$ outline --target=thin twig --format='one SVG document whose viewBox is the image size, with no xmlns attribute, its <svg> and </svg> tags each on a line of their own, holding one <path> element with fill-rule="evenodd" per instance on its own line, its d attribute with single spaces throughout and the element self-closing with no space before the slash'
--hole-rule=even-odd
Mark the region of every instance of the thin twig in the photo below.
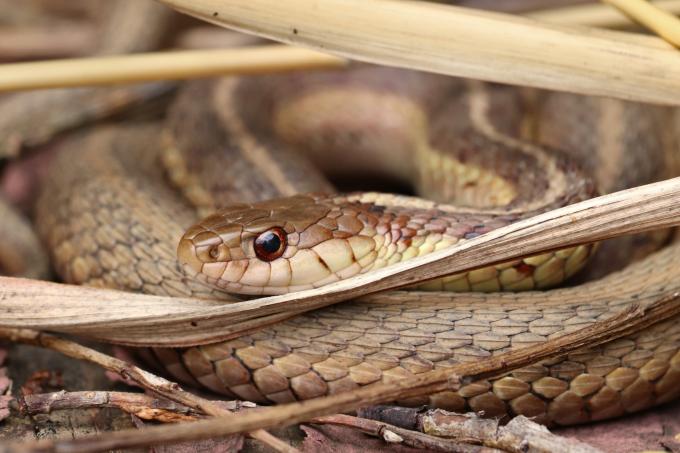
<svg viewBox="0 0 680 453">
<path fill-rule="evenodd" d="M 646 0 L 602 0 L 618 9 L 633 20 L 646 27 L 676 47 L 680 47 L 680 19 Z"/>
<path fill-rule="evenodd" d="M 121 56 L 109 56 L 0 65 L 0 91 L 116 84 L 160 80 L 169 80 L 233 74 L 250 74 L 279 72 L 294 69 L 299 70 L 341 67 L 346 64 L 345 60 L 326 54 L 305 49 L 278 45 L 271 45 L 243 48 L 146 53 Z"/>
<path fill-rule="evenodd" d="M 487 419 L 481 419 L 474 414 L 470 414 L 461 416 L 436 409 L 423 418 L 423 432 L 438 436 L 465 436 L 469 438 L 473 437 L 478 440 L 484 445 L 513 453 L 523 453 L 527 451 L 538 453 L 602 453 L 600 450 L 580 441 L 558 437 L 549 432 L 547 428 L 532 421 L 524 416 L 515 416 L 506 426 L 500 426 L 499 420 Z"/>
<path fill-rule="evenodd" d="M 141 386 L 150 390 L 168 399 L 179 403 L 203 413 L 217 417 L 224 423 L 225 419 L 231 421 L 236 418 L 234 414 L 211 401 L 185 391 L 177 384 L 121 360 L 71 341 L 56 336 L 27 329 L 10 329 L 0 328 L 0 338 L 5 338 L 11 341 L 43 347 L 57 351 L 69 357 L 94 363 L 127 379 L 132 380 Z M 278 451 L 292 453 L 298 451 L 291 446 L 263 430 L 256 429 L 248 433 L 252 437 L 264 443 Z"/>
<path fill-rule="evenodd" d="M 480 442 L 473 443 L 465 441 L 460 441 L 451 439 L 452 436 L 443 436 L 439 437 L 430 435 L 422 432 L 410 430 L 379 421 L 339 414 L 325 417 L 317 417 L 310 422 L 316 424 L 328 424 L 349 427 L 359 430 L 367 434 L 384 439 L 386 442 L 391 443 L 403 444 L 415 448 L 446 452 L 467 453 L 476 453 L 480 451 L 479 446 Z M 490 453 L 494 451 L 502 452 L 502 450 L 488 449 L 484 451 Z"/>
<path fill-rule="evenodd" d="M 225 416 L 232 414 L 228 411 L 217 406 L 211 401 L 197 396 L 185 391 L 177 384 L 116 358 L 79 344 L 56 336 L 27 329 L 0 329 L 0 338 L 5 338 L 11 341 L 43 347 L 57 351 L 69 357 L 94 363 L 109 371 L 114 372 L 137 383 L 143 387 L 167 398 L 207 414 Z"/>
<path fill-rule="evenodd" d="M 359 411 L 360 420 L 369 419 L 397 426 L 404 429 L 416 430 L 433 436 L 449 438 L 464 439 L 469 443 L 495 448 L 514 453 L 529 451 L 547 453 L 596 453 L 600 450 L 574 439 L 564 438 L 551 433 L 547 428 L 522 416 L 516 417 L 503 427 L 498 419 L 482 418 L 476 413 L 459 414 L 438 409 L 423 411 L 418 408 L 391 406 L 375 406 Z M 337 424 L 351 424 L 355 421 L 339 416 L 330 416 L 315 419 L 315 423 L 323 422 Z"/>
<path fill-rule="evenodd" d="M 116 408 L 145 420 L 152 420 L 165 423 L 172 423 L 184 421 L 193 421 L 203 417 L 200 412 L 188 407 L 163 398 L 155 398 L 149 395 L 141 393 L 98 391 L 87 391 L 71 392 L 62 391 L 50 393 L 31 394 L 20 397 L 19 404 L 21 411 L 31 415 L 42 413 L 49 413 L 55 410 L 74 409 L 109 408 Z M 225 409 L 237 409 L 237 404 L 232 401 L 230 407 L 226 405 Z"/>
<path fill-rule="evenodd" d="M 15 452 L 97 451 L 118 448 L 128 448 L 155 443 L 172 443 L 180 440 L 198 440 L 258 429 L 287 426 L 325 415 L 354 410 L 360 407 L 443 391 L 453 391 L 471 382 L 492 377 L 501 372 L 507 372 L 547 358 L 560 357 L 580 348 L 593 347 L 641 330 L 656 323 L 680 314 L 680 292 L 643 306 L 634 306 L 616 316 L 542 344 L 514 350 L 475 362 L 458 364 L 448 369 L 439 369 L 395 382 L 374 385 L 321 398 L 254 411 L 231 418 L 227 424 L 221 417 L 201 421 L 164 426 L 152 427 L 140 432 L 128 430 L 74 439 L 42 441 L 28 444 L 6 446 L 4 451 Z"/>
</svg>

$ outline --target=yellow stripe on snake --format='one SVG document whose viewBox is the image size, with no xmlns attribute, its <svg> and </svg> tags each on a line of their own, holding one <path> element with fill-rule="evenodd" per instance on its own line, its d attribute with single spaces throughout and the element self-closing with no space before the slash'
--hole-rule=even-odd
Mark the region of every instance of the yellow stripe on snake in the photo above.
<svg viewBox="0 0 680 453">
<path fill-rule="evenodd" d="M 100 129 L 65 143 L 39 201 L 37 220 L 60 276 L 68 282 L 157 294 L 235 300 L 225 293 L 276 294 L 319 286 L 451 245 L 520 219 L 593 196 L 595 184 L 584 174 L 592 173 L 604 193 L 674 175 L 678 139 L 674 110 L 608 100 L 521 90 L 393 69 L 358 66 L 342 72 L 249 77 L 190 83 L 180 92 L 161 130 L 156 125 Z M 571 287 L 548 290 L 584 267 L 594 247 L 581 246 L 448 277 L 412 290 L 390 292 L 321 309 L 229 341 L 182 349 L 148 349 L 141 354 L 165 367 L 177 380 L 233 397 L 264 403 L 279 403 L 315 397 L 416 374 L 543 341 L 609 317 L 629 305 L 679 288 L 680 254 L 675 243 L 651 253 L 663 240 L 660 234 L 605 244 L 589 265 L 591 276 L 607 275 Z M 484 411 L 485 416 L 527 415 L 543 423 L 565 425 L 618 416 L 668 401 L 680 394 L 680 325 L 672 319 L 625 338 L 447 392 L 401 402 L 405 404 L 431 404 L 457 411 Z M 317 167 L 334 176 L 385 176 L 408 183 L 425 199 L 372 192 L 337 196 Z M 197 223 L 197 217 L 226 206 Z"/>
</svg>

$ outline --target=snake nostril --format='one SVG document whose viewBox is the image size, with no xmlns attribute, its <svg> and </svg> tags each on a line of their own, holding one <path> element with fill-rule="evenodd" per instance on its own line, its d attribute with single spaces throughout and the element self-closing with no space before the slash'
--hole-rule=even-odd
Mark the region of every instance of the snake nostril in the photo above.
<svg viewBox="0 0 680 453">
<path fill-rule="evenodd" d="M 211 246 L 208 253 L 212 259 L 216 260 L 218 259 L 220 255 L 220 251 L 218 246 Z"/>
</svg>

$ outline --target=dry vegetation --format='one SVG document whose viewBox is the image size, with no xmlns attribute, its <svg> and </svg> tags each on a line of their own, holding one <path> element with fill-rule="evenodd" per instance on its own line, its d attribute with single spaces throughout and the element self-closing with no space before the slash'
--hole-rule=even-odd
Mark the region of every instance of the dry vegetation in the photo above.
<svg viewBox="0 0 680 453">
<path fill-rule="evenodd" d="M 280 428 L 301 423 L 342 426 L 349 439 L 363 432 L 390 446 L 448 451 L 527 451 L 598 451 L 581 442 L 559 438 L 527 419 L 518 418 L 504 428 L 479 418 L 434 411 L 419 413 L 400 408 L 398 416 L 337 415 L 403 398 L 458 388 L 461 384 L 526 365 L 538 359 L 561 356 L 580 347 L 604 343 L 680 313 L 679 293 L 667 294 L 648 304 L 635 306 L 617 316 L 543 344 L 444 370 L 437 370 L 395 383 L 381 384 L 310 401 L 261 409 L 249 403 L 211 401 L 116 357 L 47 331 L 130 345 L 189 345 L 226 338 L 323 306 L 542 251 L 680 224 L 680 178 L 589 200 L 505 227 L 446 250 L 314 290 L 220 306 L 197 300 L 157 297 L 0 276 L 0 337 L 11 342 L 10 359 L 22 353 L 48 368 L 52 361 L 76 374 L 94 371 L 17 345 L 36 345 L 106 369 L 146 390 L 147 394 L 117 391 L 103 378 L 84 379 L 91 392 L 49 392 L 50 386 L 65 387 L 51 372 L 28 379 L 23 370 L 11 372 L 16 382 L 33 382 L 14 394 L 3 367 L 0 372 L 0 418 L 10 417 L 0 429 L 0 451 L 96 451 L 184 442 L 183 449 L 242 449 L 245 435 L 278 451 L 295 451 Z M 680 104 L 680 57 L 674 47 L 658 37 L 581 27 L 629 27 L 624 17 L 601 4 L 513 16 L 424 3 L 389 0 L 371 2 L 327 0 L 333 15 L 312 6 L 312 0 L 201 0 L 161 0 L 166 4 L 206 21 L 249 31 L 284 42 L 303 45 L 316 50 L 277 46 L 205 51 L 214 42 L 231 43 L 250 40 L 165 12 L 178 31 L 168 43 L 168 35 L 144 23 L 138 36 L 150 35 L 142 45 L 115 40 L 92 43 L 108 13 L 88 2 L 31 1 L 19 9 L 15 3 L 0 0 L 0 7 L 13 11 L 0 26 L 0 61 L 10 62 L 0 70 L 0 91 L 205 77 L 210 75 L 340 67 L 352 59 L 521 85 L 676 105 Z M 49 142 L 64 131 L 122 113 L 126 105 L 115 104 L 95 88 L 82 88 L 50 101 L 65 110 L 85 99 L 101 107 L 54 122 L 39 119 L 41 91 L 0 98 L 0 152 L 4 158 L 16 158 L 26 148 L 49 150 Z M 637 1 L 610 1 L 675 45 L 679 44 L 677 20 Z M 14 169 L 20 184 L 5 175 L 4 192 L 16 202 L 30 203 L 40 163 L 24 157 Z M 111 407 L 133 416 L 107 415 L 107 423 L 85 422 L 82 427 L 63 427 L 76 419 L 47 416 L 53 409 L 81 415 Z M 187 44 L 200 50 L 112 57 L 102 55 L 176 48 Z M 313 449 L 313 440 L 330 449 L 330 431 L 312 432 L 301 448 Z M 16 63 L 37 58 L 73 58 L 42 63 Z M 59 438 L 47 433 L 53 426 L 75 438 Z M 679 1 L 665 0 L 664 9 L 680 12 Z M 42 21 L 53 27 L 51 33 L 33 25 Z M 412 426 L 396 426 L 405 418 L 418 421 Z M 131 100 L 144 100 L 148 93 L 139 92 Z M 5 48 L 2 43 L 11 40 L 19 44 Z M 17 359 L 17 366 L 32 367 Z M 0 349 L 0 366 L 6 357 Z"/>
</svg>

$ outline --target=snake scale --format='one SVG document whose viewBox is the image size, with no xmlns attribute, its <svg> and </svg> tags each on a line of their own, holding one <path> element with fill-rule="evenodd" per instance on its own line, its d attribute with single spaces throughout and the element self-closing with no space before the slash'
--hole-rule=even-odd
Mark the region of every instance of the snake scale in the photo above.
<svg viewBox="0 0 680 453">
<path fill-rule="evenodd" d="M 189 83 L 181 90 L 164 123 L 87 131 L 64 143 L 37 205 L 37 223 L 59 275 L 67 282 L 156 294 L 235 300 L 220 289 L 248 294 L 279 293 L 318 285 L 470 238 L 523 217 L 592 196 L 595 189 L 583 172 L 593 174 L 602 193 L 675 175 L 678 135 L 674 110 L 617 101 L 480 84 L 433 75 L 359 65 L 347 71 L 224 79 Z M 640 237 L 601 246 L 609 251 L 589 266 L 606 275 L 569 288 L 515 292 L 552 286 L 582 268 L 593 246 L 582 246 L 426 283 L 424 288 L 380 294 L 321 309 L 226 342 L 181 349 L 143 349 L 140 354 L 163 367 L 178 380 L 236 398 L 263 403 L 279 403 L 315 397 L 416 374 L 543 341 L 613 315 L 630 304 L 678 290 L 680 254 L 674 242 L 657 252 L 647 250 L 628 265 Z M 429 404 L 457 411 L 483 411 L 486 416 L 526 415 L 546 424 L 568 425 L 618 416 L 668 401 L 680 395 L 680 327 L 677 318 L 605 345 L 536 364 L 458 390 L 400 402 L 404 404 Z M 435 201 L 376 193 L 349 195 L 296 195 L 334 191 L 317 167 L 339 175 L 386 175 L 412 184 L 417 192 Z M 196 223 L 198 218 L 226 205 L 225 209 Z M 485 209 L 453 207 L 451 203 Z"/>
</svg>

